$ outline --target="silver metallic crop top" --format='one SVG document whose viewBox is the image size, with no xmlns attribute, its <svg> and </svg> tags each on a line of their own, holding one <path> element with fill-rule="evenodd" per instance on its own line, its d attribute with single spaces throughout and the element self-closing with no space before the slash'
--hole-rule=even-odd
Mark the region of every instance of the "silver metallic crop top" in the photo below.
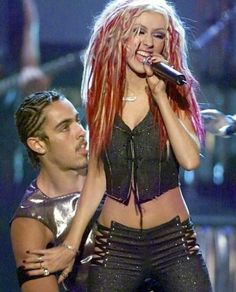
<svg viewBox="0 0 236 292">
<path fill-rule="evenodd" d="M 23 198 L 12 219 L 11 222 L 18 217 L 24 217 L 33 218 L 39 221 L 45 225 L 51 230 L 55 237 L 55 241 L 61 242 L 65 237 L 68 231 L 76 210 L 78 200 L 80 197 L 80 193 L 77 192 L 64 195 L 55 198 L 51 198 L 46 195 L 37 187 L 36 180 L 34 180 L 27 189 Z"/>
<path fill-rule="evenodd" d="M 55 198 L 51 198 L 46 195 L 39 189 L 35 179 L 28 187 L 22 200 L 10 222 L 11 223 L 15 218 L 23 217 L 35 219 L 39 221 L 50 229 L 54 235 L 54 242 L 51 244 L 60 244 L 66 236 L 68 232 L 76 211 L 78 201 L 80 197 L 80 193 L 78 192 L 66 194 Z M 80 250 L 80 254 L 76 257 L 73 269 L 68 278 L 64 282 L 64 287 L 70 291 L 85 291 L 82 285 L 85 285 L 87 277 L 88 266 L 91 259 L 91 254 L 92 236 L 90 232 L 92 227 L 100 213 L 101 207 L 99 207 L 88 225 L 84 233 L 79 250 Z M 20 287 L 25 281 L 31 280 L 30 276 L 26 277 L 23 272 L 23 278 L 18 275 Z"/>
</svg>

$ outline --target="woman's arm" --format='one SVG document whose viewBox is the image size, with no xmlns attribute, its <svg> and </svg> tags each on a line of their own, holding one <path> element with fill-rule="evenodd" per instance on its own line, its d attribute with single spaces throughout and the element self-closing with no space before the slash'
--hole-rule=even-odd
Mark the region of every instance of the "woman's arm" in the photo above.
<svg viewBox="0 0 236 292">
<path fill-rule="evenodd" d="M 147 82 L 150 89 L 153 97 L 159 108 L 163 121 L 165 125 L 170 143 L 172 147 L 177 160 L 181 166 L 185 169 L 190 170 L 194 169 L 199 166 L 200 160 L 200 145 L 199 140 L 196 134 L 191 122 L 188 117 L 185 111 L 181 111 L 180 117 L 177 117 L 176 113 L 174 113 L 170 105 L 168 97 L 166 91 L 166 87 L 165 82 L 154 75 L 150 66 L 144 65 L 147 75 Z"/>
<path fill-rule="evenodd" d="M 28 218 L 17 218 L 12 222 L 11 229 L 11 241 L 16 263 L 17 268 L 24 265 L 23 261 L 26 256 L 26 251 L 30 249 L 39 249 L 46 248 L 47 245 L 53 238 L 52 232 L 44 225 L 40 222 L 34 219 Z M 52 275 L 45 277 L 43 276 L 29 281 L 24 282 L 21 287 L 21 292 L 42 292 L 40 291 L 49 292 L 58 292 L 59 290 L 57 281 L 56 276 Z M 37 257 L 37 262 L 33 264 L 33 268 L 35 267 L 40 268 L 39 254 Z"/>
<path fill-rule="evenodd" d="M 96 159 L 90 158 L 88 168 L 88 172 L 82 193 L 74 219 L 69 233 L 64 242 L 68 243 L 68 244 L 73 246 L 78 249 L 84 232 L 88 224 L 98 207 L 104 195 L 106 186 L 106 182 L 104 170 L 103 165 L 101 161 L 99 163 L 99 167 Z"/>
<path fill-rule="evenodd" d="M 177 160 L 182 167 L 187 170 L 191 170 L 197 168 L 200 162 L 200 144 L 192 125 L 191 122 L 184 111 L 181 111 L 181 116 L 179 117 L 174 113 L 170 105 L 167 95 L 163 94 L 158 97 L 158 105 L 165 125 L 170 143 L 175 154 Z"/>
<path fill-rule="evenodd" d="M 26 260 L 25 266 L 28 267 L 29 263 L 36 260 L 36 255 L 41 254 L 43 261 L 43 265 L 47 267 L 50 272 L 54 272 L 56 271 L 63 270 L 62 274 L 67 275 L 72 269 L 73 264 L 75 255 L 75 251 L 78 250 L 84 232 L 89 222 L 94 214 L 100 203 L 104 195 L 105 191 L 106 182 L 105 181 L 105 175 L 102 163 L 101 161 L 98 168 L 97 160 L 90 157 L 88 168 L 88 173 L 78 206 L 74 217 L 72 223 L 70 230 L 63 244 L 57 247 L 48 249 L 40 250 L 30 250 L 31 257 L 30 261 L 26 257 L 25 262 Z M 41 270 L 37 268 L 33 269 L 35 270 L 30 271 L 29 275 L 36 275 L 43 274 Z M 64 279 L 60 275 L 59 282 L 60 282 Z M 67 245 L 70 248 L 66 248 Z"/>
</svg>

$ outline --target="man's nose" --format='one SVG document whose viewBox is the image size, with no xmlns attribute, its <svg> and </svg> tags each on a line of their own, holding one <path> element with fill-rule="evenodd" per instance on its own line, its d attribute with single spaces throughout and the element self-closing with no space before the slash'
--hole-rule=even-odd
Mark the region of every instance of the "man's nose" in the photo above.
<svg viewBox="0 0 236 292">
<path fill-rule="evenodd" d="M 82 136 L 84 137 L 86 135 L 86 131 L 82 125 L 81 124 L 77 124 L 76 132 L 77 130 L 76 134 L 77 138 L 78 138 Z"/>
</svg>

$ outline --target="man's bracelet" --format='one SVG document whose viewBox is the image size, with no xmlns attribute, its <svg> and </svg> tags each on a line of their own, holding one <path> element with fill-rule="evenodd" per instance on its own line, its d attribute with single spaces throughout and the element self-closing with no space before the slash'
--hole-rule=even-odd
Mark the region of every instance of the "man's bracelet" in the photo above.
<svg viewBox="0 0 236 292">
<path fill-rule="evenodd" d="M 68 244 L 63 242 L 62 244 L 61 242 L 61 246 L 62 246 L 74 253 L 75 255 L 79 254 L 79 251 L 75 248 L 72 246 Z"/>
</svg>

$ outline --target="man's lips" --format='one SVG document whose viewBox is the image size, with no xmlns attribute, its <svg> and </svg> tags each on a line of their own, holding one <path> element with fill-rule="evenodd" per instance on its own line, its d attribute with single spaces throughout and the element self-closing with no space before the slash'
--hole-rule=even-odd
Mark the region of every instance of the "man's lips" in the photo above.
<svg viewBox="0 0 236 292">
<path fill-rule="evenodd" d="M 83 142 L 79 144 L 76 148 L 76 152 L 79 152 L 80 154 L 87 155 L 88 152 L 87 147 L 87 142 Z"/>
</svg>

